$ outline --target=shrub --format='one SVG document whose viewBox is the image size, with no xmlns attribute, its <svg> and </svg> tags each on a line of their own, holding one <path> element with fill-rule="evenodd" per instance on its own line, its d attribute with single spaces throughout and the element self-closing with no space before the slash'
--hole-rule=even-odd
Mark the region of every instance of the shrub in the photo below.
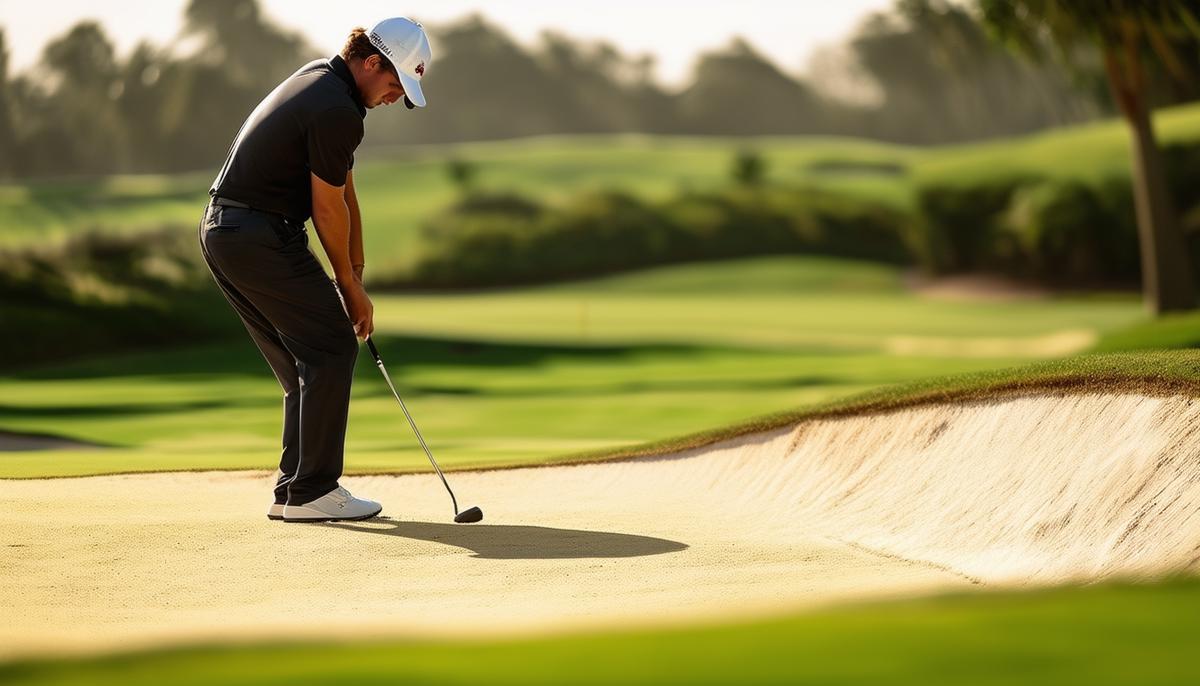
<svg viewBox="0 0 1200 686">
<path fill-rule="evenodd" d="M 734 181 L 740 185 L 755 186 L 761 184 L 765 179 L 766 163 L 763 157 L 756 151 L 749 149 L 744 149 L 737 152 L 734 157 L 731 174 Z"/>
<path fill-rule="evenodd" d="M 478 172 L 478 168 L 476 164 L 467 160 L 459 158 L 452 158 L 447 161 L 446 166 L 447 176 L 456 187 L 463 193 L 469 193 L 474 187 Z"/>
<path fill-rule="evenodd" d="M 166 226 L 159 230 L 130 235 L 112 235 L 93 230 L 73 237 L 58 247 L 41 246 L 0 252 L 0 316 L 6 335 L 0 338 L 0 365 L 9 367 L 119 349 L 193 342 L 233 334 L 243 327 L 228 307 L 201 261 L 194 231 Z"/>
<path fill-rule="evenodd" d="M 1015 193 L 1006 216 L 1006 226 L 1019 245 L 1024 259 L 1022 271 L 1045 282 L 1081 285 L 1118 281 L 1137 282 L 1136 260 L 1131 263 L 1125 256 L 1138 254 L 1136 229 L 1122 216 L 1123 203 L 1113 198 L 1106 202 L 1095 188 L 1077 180 L 1054 180 L 1031 186 L 1024 186 Z M 1105 183 L 1104 192 L 1113 195 L 1128 194 L 1128 186 Z"/>
<path fill-rule="evenodd" d="M 766 186 L 733 188 L 718 192 L 688 193 L 664 202 L 651 203 L 619 190 L 584 193 L 559 206 L 529 211 L 535 204 L 513 196 L 503 205 L 469 197 L 428 221 L 425 234 L 437 239 L 409 276 L 388 284 L 424 287 L 477 287 L 581 278 L 633 268 L 676 262 L 781 253 L 827 254 L 898 262 L 907 259 L 902 234 L 909 220 L 902 213 L 823 191 Z"/>
<path fill-rule="evenodd" d="M 1164 146 L 1163 155 L 1169 189 L 1176 208 L 1182 214 L 1186 214 L 1200 203 L 1200 143 L 1176 143 Z"/>
<path fill-rule="evenodd" d="M 1018 246 L 1014 245 L 1010 233 L 1003 230 L 1002 219 L 1014 194 L 1021 187 L 1038 181 L 1030 177 L 1012 176 L 966 184 L 959 182 L 941 182 L 927 183 L 917 188 L 918 225 L 910 235 L 910 247 L 925 268 L 934 273 L 964 272 L 985 269 L 1011 270 L 1019 261 Z"/>
</svg>

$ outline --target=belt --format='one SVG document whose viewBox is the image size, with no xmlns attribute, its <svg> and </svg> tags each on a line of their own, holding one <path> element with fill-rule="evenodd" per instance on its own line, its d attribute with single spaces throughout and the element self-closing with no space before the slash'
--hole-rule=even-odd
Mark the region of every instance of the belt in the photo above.
<svg viewBox="0 0 1200 686">
<path fill-rule="evenodd" d="M 254 209 L 253 207 L 245 203 L 219 196 L 212 196 L 210 204 L 218 206 L 239 208 L 244 209 Z"/>
<path fill-rule="evenodd" d="M 296 221 L 278 212 L 260 209 L 239 201 L 224 197 L 213 195 L 210 200 L 210 204 L 216 206 L 237 208 L 266 214 L 281 221 L 285 229 L 273 223 L 271 225 L 279 239 L 286 243 L 294 236 L 305 230 L 304 223 Z"/>
<path fill-rule="evenodd" d="M 260 209 L 243 202 L 220 196 L 213 195 L 210 200 L 211 205 L 236 208 L 259 212 L 271 215 L 282 220 L 290 227 L 294 229 L 303 229 L 303 222 L 298 222 L 281 213 L 269 210 Z"/>
</svg>

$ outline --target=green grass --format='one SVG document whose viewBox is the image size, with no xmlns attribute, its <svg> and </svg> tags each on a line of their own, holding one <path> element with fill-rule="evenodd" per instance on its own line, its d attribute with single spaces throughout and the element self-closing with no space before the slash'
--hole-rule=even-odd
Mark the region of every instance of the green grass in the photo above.
<svg viewBox="0 0 1200 686">
<path fill-rule="evenodd" d="M 1196 683 L 1200 674 L 1193 652 L 1200 625 L 1200 580 L 1182 579 L 1151 585 L 1117 584 L 1024 592 L 967 593 L 915 600 L 857 605 L 768 620 L 682 629 L 626 631 L 501 640 L 355 642 L 351 643 L 198 647 L 75 660 L 21 662 L 0 667 L 0 681 L 15 685 L 84 683 L 119 686 L 147 684 L 252 684 L 380 683 L 445 684 L 610 684 L 619 683 L 726 684 L 805 683 L 838 684 L 1125 684 L 1148 685 Z"/>
<path fill-rule="evenodd" d="M 1024 394 L 1067 393 L 1138 393 L 1148 395 L 1183 395 L 1200 398 L 1200 350 L 1165 350 L 1103 355 L 1085 355 L 1028 365 L 922 378 L 912 382 L 879 387 L 862 393 L 789 409 L 697 432 L 630 446 L 607 448 L 554 457 L 554 463 L 587 462 L 667 454 L 705 446 L 730 438 L 792 425 L 807 420 L 891 411 L 928 404 L 988 401 Z"/>
<path fill-rule="evenodd" d="M 1166 314 L 1154 319 L 1149 319 L 1109 333 L 1103 336 L 1094 347 L 1094 352 L 1112 352 L 1142 350 L 1158 350 L 1192 348 L 1200 347 L 1200 312 Z"/>
<path fill-rule="evenodd" d="M 392 274 L 411 265 L 423 250 L 418 228 L 423 218 L 451 202 L 458 193 L 445 173 L 445 161 L 453 155 L 478 163 L 481 186 L 516 190 L 552 202 L 586 189 L 622 188 L 648 198 L 663 198 L 683 188 L 700 189 L 725 186 L 735 150 L 751 146 L 763 154 L 771 180 L 831 189 L 901 208 L 911 208 L 915 184 L 927 181 L 970 180 L 999 174 L 1022 173 L 1090 179 L 1129 172 L 1129 140 L 1123 122 L 1112 120 L 1010 139 L 935 148 L 915 148 L 847 138 L 769 137 L 742 139 L 665 136 L 553 136 L 494 142 L 387 149 L 363 149 L 356 171 L 356 184 L 363 209 L 369 274 Z M 88 180 L 27 182 L 0 186 L 0 247 L 50 242 L 89 228 L 132 233 L 165 225 L 193 227 L 198 220 L 215 169 L 180 175 L 137 175 Z M 1200 104 L 1160 111 L 1156 119 L 1162 142 L 1200 140 Z M 894 165 L 895 173 L 879 173 L 879 164 Z"/>
<path fill-rule="evenodd" d="M 1144 320 L 1139 300 L 1131 296 L 1010 303 L 949 303 L 923 299 L 904 290 L 895 268 L 829 259 L 787 257 L 668 267 L 592 281 L 496 293 L 376 297 L 377 337 L 385 363 L 439 460 L 450 468 L 527 464 L 622 450 L 792 411 L 807 411 L 878 388 L 916 383 L 925 378 L 1015 367 L 1048 356 L 1037 341 L 1064 332 L 1106 333 Z M 278 459 L 281 391 L 248 336 L 224 343 L 90 359 L 0 376 L 0 429 L 60 435 L 108 445 L 106 450 L 55 450 L 0 453 L 0 477 L 59 476 L 171 469 L 272 468 Z M 348 472 L 427 470 L 427 463 L 378 371 L 363 350 L 356 374 L 347 440 Z"/>
<path fill-rule="evenodd" d="M 930 153 L 923 157 L 915 170 L 916 181 L 961 182 L 965 184 L 992 177 L 1030 174 L 1058 178 L 1072 178 L 1088 181 L 1116 175 L 1130 175 L 1130 134 L 1122 120 L 1109 120 L 1087 124 L 1049 130 L 1009 140 L 992 141 L 953 147 Z M 1155 126 L 1160 144 L 1200 140 L 1200 105 L 1194 104 L 1160 111 L 1155 115 Z"/>
</svg>

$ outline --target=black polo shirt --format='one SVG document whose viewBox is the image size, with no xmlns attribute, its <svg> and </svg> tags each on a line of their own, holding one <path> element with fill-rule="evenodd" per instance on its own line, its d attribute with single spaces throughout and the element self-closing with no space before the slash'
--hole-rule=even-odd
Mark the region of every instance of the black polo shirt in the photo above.
<svg viewBox="0 0 1200 686">
<path fill-rule="evenodd" d="M 315 60 L 301 68 L 268 94 L 247 118 L 230 148 L 226 161 L 210 189 L 209 193 L 245 203 L 255 208 L 275 212 L 302 224 L 311 216 L 312 208 L 310 172 L 333 186 L 344 185 L 348 170 L 352 168 L 355 150 L 363 138 L 366 110 L 346 61 L 340 55 L 327 59 Z"/>
</svg>

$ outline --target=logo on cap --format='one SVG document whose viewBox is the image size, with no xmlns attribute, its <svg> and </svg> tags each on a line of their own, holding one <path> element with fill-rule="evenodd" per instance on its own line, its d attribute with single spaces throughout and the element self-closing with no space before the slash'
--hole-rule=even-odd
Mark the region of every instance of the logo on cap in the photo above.
<svg viewBox="0 0 1200 686">
<path fill-rule="evenodd" d="M 378 49 L 391 59 L 395 60 L 393 53 L 380 36 L 379 34 L 373 31 L 370 35 L 370 42 Z"/>
<path fill-rule="evenodd" d="M 425 68 L 424 62 L 422 61 L 415 67 L 415 71 L 418 76 L 423 76 Z"/>
</svg>

